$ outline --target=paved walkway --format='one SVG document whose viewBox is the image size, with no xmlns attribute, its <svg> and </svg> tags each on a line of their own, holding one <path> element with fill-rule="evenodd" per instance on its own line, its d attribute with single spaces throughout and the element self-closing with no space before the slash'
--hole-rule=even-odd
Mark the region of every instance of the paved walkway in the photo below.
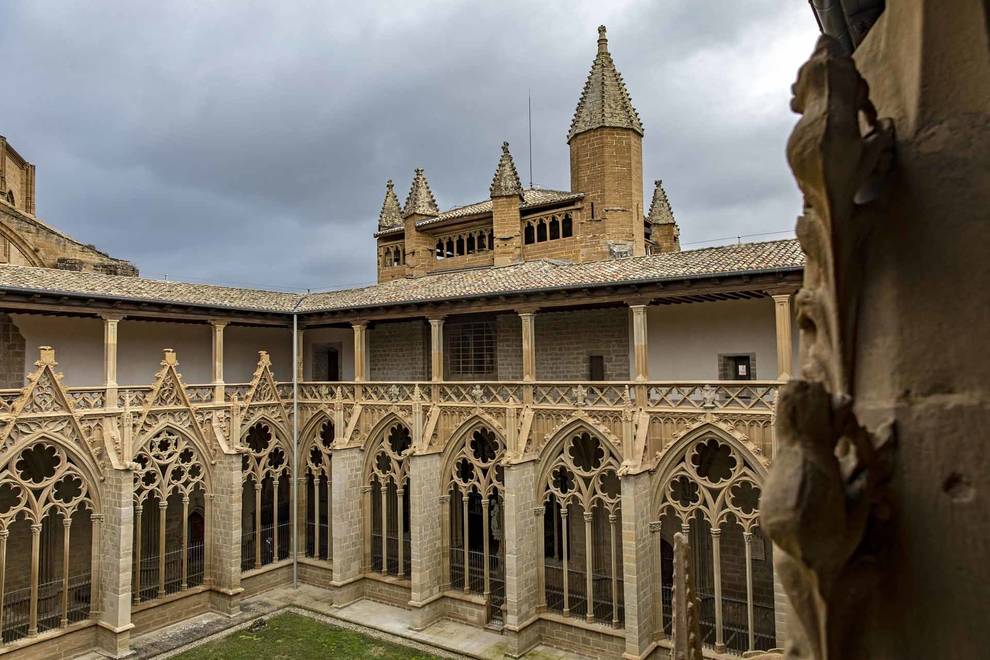
<svg viewBox="0 0 990 660">
<path fill-rule="evenodd" d="M 241 614 L 232 618 L 213 613 L 207 613 L 156 631 L 132 638 L 131 645 L 138 658 L 163 659 L 187 649 L 189 645 L 208 642 L 245 627 L 259 617 L 266 617 L 282 610 L 293 610 L 341 627 L 352 629 L 374 637 L 414 647 L 447 657 L 492 660 L 504 658 L 505 642 L 498 632 L 444 619 L 440 620 L 423 630 L 417 631 L 410 628 L 412 617 L 410 612 L 401 608 L 369 600 L 360 600 L 337 609 L 327 602 L 327 591 L 308 585 L 301 585 L 297 590 L 284 586 L 241 601 Z M 580 658 L 574 654 L 540 644 L 524 657 L 533 660 L 561 660 L 565 658 Z M 100 656 L 92 654 L 83 657 L 87 660 L 97 660 Z"/>
</svg>

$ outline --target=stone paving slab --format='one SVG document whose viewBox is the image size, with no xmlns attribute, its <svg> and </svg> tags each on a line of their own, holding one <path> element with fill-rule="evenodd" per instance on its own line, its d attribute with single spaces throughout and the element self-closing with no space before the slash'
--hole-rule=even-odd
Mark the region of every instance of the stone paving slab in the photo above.
<svg viewBox="0 0 990 660">
<path fill-rule="evenodd" d="M 443 656 L 455 658 L 476 658 L 482 660 L 497 660 L 505 658 L 505 643 L 499 633 L 443 618 L 422 630 L 412 630 L 413 615 L 408 610 L 379 602 L 363 599 L 342 607 L 336 607 L 329 603 L 326 591 L 310 585 L 301 585 L 298 589 L 283 587 L 265 592 L 242 601 L 240 615 L 229 617 L 215 613 L 206 613 L 167 627 L 131 639 L 132 658 L 163 660 L 199 644 L 209 642 L 246 627 L 259 617 L 267 617 L 282 611 L 293 611 L 325 621 L 329 624 L 358 631 L 370 636 L 422 649 Z M 582 657 L 575 654 L 543 645 L 539 645 L 523 657 L 532 660 L 557 660 Z M 99 660 L 103 657 L 95 653 L 82 656 L 83 660 Z"/>
</svg>

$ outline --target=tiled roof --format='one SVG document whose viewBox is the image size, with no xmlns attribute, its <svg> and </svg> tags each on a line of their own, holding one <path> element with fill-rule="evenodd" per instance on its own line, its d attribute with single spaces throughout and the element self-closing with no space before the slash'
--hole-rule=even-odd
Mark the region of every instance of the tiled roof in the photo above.
<svg viewBox="0 0 990 660">
<path fill-rule="evenodd" d="M 133 277 L 23 266 L 1 265 L 0 270 L 0 290 L 15 290 L 131 301 L 203 306 L 214 308 L 270 312 L 292 312 L 302 297 L 297 294 L 209 285 L 184 283 Z"/>
<path fill-rule="evenodd" d="M 617 70 L 607 47 L 606 31 L 604 26 L 599 27 L 598 51 L 587 79 L 577 106 L 567 138 L 569 142 L 577 134 L 600 127 L 610 127 L 629 128 L 643 135 L 643 128 L 621 75 Z"/>
<path fill-rule="evenodd" d="M 560 289 L 595 287 L 623 283 L 644 283 L 756 272 L 796 271 L 804 267 L 803 255 L 796 240 L 784 240 L 712 248 L 579 264 L 543 260 L 511 265 L 441 273 L 415 278 L 401 278 L 369 287 L 305 295 L 198 284 L 192 284 L 12 265 L 0 265 L 0 289 L 128 301 L 200 306 L 221 309 L 275 313 L 333 311 L 441 300 L 459 299 Z"/>
<path fill-rule="evenodd" d="M 416 278 L 401 278 L 365 288 L 306 295 L 297 311 L 327 311 L 440 300 L 458 299 L 559 289 L 594 287 L 620 283 L 642 283 L 757 272 L 795 271 L 804 267 L 804 257 L 796 240 L 771 241 L 577 264 L 543 260 L 498 267 L 491 267 L 435 274 Z"/>
</svg>

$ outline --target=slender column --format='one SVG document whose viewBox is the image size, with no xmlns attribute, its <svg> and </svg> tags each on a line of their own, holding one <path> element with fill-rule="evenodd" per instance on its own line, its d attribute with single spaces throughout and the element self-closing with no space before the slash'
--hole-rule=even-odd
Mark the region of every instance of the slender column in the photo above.
<svg viewBox="0 0 990 660">
<path fill-rule="evenodd" d="M 462 492 L 462 546 L 463 562 L 463 590 L 466 594 L 469 590 L 469 496 L 469 491 Z"/>
<path fill-rule="evenodd" d="M 403 577 L 405 573 L 404 566 L 404 493 L 405 489 L 400 487 L 396 489 L 397 499 L 397 542 L 398 564 L 398 576 Z"/>
<path fill-rule="evenodd" d="M 352 324 L 354 336 L 354 380 L 357 382 L 362 382 L 366 380 L 366 370 L 367 324 L 363 322 L 357 322 Z"/>
<path fill-rule="evenodd" d="M 746 531 L 743 533 L 745 545 L 746 577 L 747 611 L 748 650 L 753 651 L 755 648 L 754 612 L 753 593 L 752 564 L 752 532 Z"/>
<path fill-rule="evenodd" d="M 100 544 L 102 537 L 102 514 L 91 514 L 92 535 L 91 542 L 91 582 L 90 605 L 90 618 L 95 619 L 100 615 L 102 581 L 102 561 Z M 2 584 L 2 578 L 0 578 L 0 603 L 3 603 Z M 2 630 L 2 622 L 0 622 L 0 630 Z"/>
<path fill-rule="evenodd" d="M 314 473 L 314 495 L 313 499 L 314 505 L 314 525 L 315 529 L 314 538 L 314 556 L 316 559 L 320 559 L 320 529 L 319 525 L 320 517 L 319 475 Z"/>
<path fill-rule="evenodd" d="M 0 631 L 3 631 L 3 618 L 5 609 L 2 605 L 5 601 L 5 582 L 7 541 L 9 536 L 9 530 L 5 528 L 0 530 Z"/>
<path fill-rule="evenodd" d="M 609 514 L 610 535 L 611 569 L 612 621 L 613 627 L 617 627 L 619 622 L 617 605 L 618 601 L 617 560 L 617 546 L 620 540 L 616 538 L 616 528 L 617 516 L 613 513 Z"/>
<path fill-rule="evenodd" d="M 273 479 L 273 550 L 272 564 L 279 560 L 279 522 L 280 524 L 279 515 L 278 497 L 279 489 L 279 480 L 277 477 Z"/>
<path fill-rule="evenodd" d="M 523 380 L 529 382 L 536 380 L 535 336 L 535 313 L 527 311 L 519 313 L 522 325 L 522 351 L 523 373 Z"/>
<path fill-rule="evenodd" d="M 262 483 L 262 479 L 258 478 L 255 484 L 255 528 L 254 533 L 255 541 L 254 545 L 255 551 L 255 569 L 262 567 L 261 548 L 261 537 L 262 515 L 261 511 Z"/>
<path fill-rule="evenodd" d="M 184 493 L 182 497 L 182 534 L 181 589 L 184 590 L 188 588 L 188 520 L 189 498 L 188 494 Z"/>
<path fill-rule="evenodd" d="M 163 497 L 159 504 L 159 583 L 158 598 L 165 597 L 166 565 L 166 529 L 167 497 Z"/>
<path fill-rule="evenodd" d="M 589 511 L 585 511 L 583 515 L 585 524 L 585 540 L 586 606 L 586 620 L 590 622 L 594 620 L 593 568 L 592 524 L 593 520 L 593 512 Z"/>
<path fill-rule="evenodd" d="M 387 485 L 385 481 L 381 481 L 379 486 L 381 509 L 381 523 L 382 537 L 381 541 L 382 549 L 382 564 L 381 571 L 382 575 L 387 575 L 388 571 L 388 549 L 387 538 L 388 522 L 387 515 L 388 511 L 387 496 Z"/>
<path fill-rule="evenodd" d="M 118 338 L 118 324 L 124 317 L 120 315 L 106 314 L 102 316 L 104 323 L 104 382 L 107 389 L 106 406 L 116 408 L 117 402 L 118 374 L 117 370 Z"/>
<path fill-rule="evenodd" d="M 777 377 L 781 380 L 788 380 L 792 374 L 792 352 L 791 307 L 791 294 L 771 295 L 774 302 L 775 317 L 776 339 L 778 373 Z"/>
<path fill-rule="evenodd" d="M 713 554 L 714 580 L 715 620 L 716 633 L 715 650 L 720 653 L 725 651 L 723 624 L 722 599 L 721 569 L 720 562 L 720 538 L 721 530 L 714 527 L 711 531 Z"/>
<path fill-rule="evenodd" d="M 442 531 L 441 544 L 442 550 L 441 559 L 441 574 L 440 581 L 442 590 L 449 588 L 451 580 L 450 575 L 451 571 L 450 566 L 451 515 L 450 495 L 447 494 L 440 497 L 440 504 L 442 511 Z"/>
<path fill-rule="evenodd" d="M 30 580 L 30 600 L 29 619 L 28 636 L 35 636 L 38 632 L 37 618 L 38 606 L 40 535 L 42 528 L 42 523 L 35 523 L 31 525 L 32 539 L 31 571 Z"/>
<path fill-rule="evenodd" d="M 304 381 L 305 362 L 304 353 L 304 333 L 305 329 L 302 327 L 298 327 L 296 334 L 296 362 L 295 366 L 296 372 L 296 378 L 298 382 Z"/>
<path fill-rule="evenodd" d="M 431 330 L 431 376 L 433 382 L 441 382 L 444 378 L 444 368 L 443 331 L 444 319 L 440 317 L 429 319 Z"/>
<path fill-rule="evenodd" d="M 491 593 L 490 584 L 490 542 L 489 538 L 490 534 L 489 520 L 490 512 L 490 501 L 486 496 L 481 501 L 482 506 L 483 526 L 483 560 L 484 582 L 484 594 L 487 600 Z"/>
<path fill-rule="evenodd" d="M 560 513 L 561 523 L 562 549 L 562 573 L 563 595 L 563 614 L 568 615 L 570 611 L 569 602 L 569 578 L 568 555 L 568 528 L 567 524 L 568 514 L 568 507 L 562 504 Z"/>
<path fill-rule="evenodd" d="M 366 531 L 364 534 L 364 546 L 362 567 L 365 572 L 372 572 L 372 546 L 373 542 L 372 535 L 373 530 L 372 511 L 373 502 L 372 497 L 372 486 L 362 486 L 364 505 L 362 513 L 363 527 Z"/>
<path fill-rule="evenodd" d="M 637 382 L 644 382 L 649 379 L 648 368 L 648 328 L 646 311 L 648 306 L 644 304 L 631 304 L 634 347 L 634 377 Z"/>
<path fill-rule="evenodd" d="M 223 403 L 225 394 L 224 375 L 224 330 L 227 324 L 227 321 L 211 320 L 212 331 L 212 356 L 213 370 L 214 400 L 217 403 Z"/>
<path fill-rule="evenodd" d="M 133 598 L 134 603 L 139 603 L 141 599 L 141 582 L 142 560 L 142 526 L 143 508 L 144 502 L 142 501 L 135 506 L 134 519 L 134 544 L 135 566 L 133 579 L 135 587 Z"/>
<path fill-rule="evenodd" d="M 62 608 L 61 627 L 66 627 L 68 624 L 68 606 L 69 584 L 69 550 L 71 519 L 69 516 L 65 516 L 63 520 L 64 531 L 63 542 L 62 590 Z"/>
</svg>

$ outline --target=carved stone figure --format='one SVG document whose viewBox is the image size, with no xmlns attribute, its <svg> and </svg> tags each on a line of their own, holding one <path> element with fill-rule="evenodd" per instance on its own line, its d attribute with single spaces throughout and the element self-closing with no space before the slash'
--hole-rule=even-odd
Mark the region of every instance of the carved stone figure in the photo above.
<svg viewBox="0 0 990 660">
<path fill-rule="evenodd" d="M 801 340 L 801 378 L 780 389 L 776 429 L 779 447 L 761 502 L 762 525 L 780 549 L 775 564 L 796 616 L 788 658 L 844 658 L 844 632 L 850 624 L 851 603 L 870 589 L 875 565 L 884 546 L 884 522 L 891 512 L 884 500 L 892 455 L 891 426 L 885 426 L 874 435 L 861 426 L 853 410 L 856 332 L 862 281 L 863 247 L 871 230 L 870 217 L 858 211 L 880 197 L 880 185 L 892 162 L 893 129 L 890 120 L 881 120 L 869 99 L 869 87 L 833 38 L 822 35 L 793 88 L 792 108 L 802 115 L 787 144 L 788 159 L 804 198 L 804 215 L 798 220 L 797 234 L 807 258 L 804 286 L 796 298 Z"/>
</svg>

